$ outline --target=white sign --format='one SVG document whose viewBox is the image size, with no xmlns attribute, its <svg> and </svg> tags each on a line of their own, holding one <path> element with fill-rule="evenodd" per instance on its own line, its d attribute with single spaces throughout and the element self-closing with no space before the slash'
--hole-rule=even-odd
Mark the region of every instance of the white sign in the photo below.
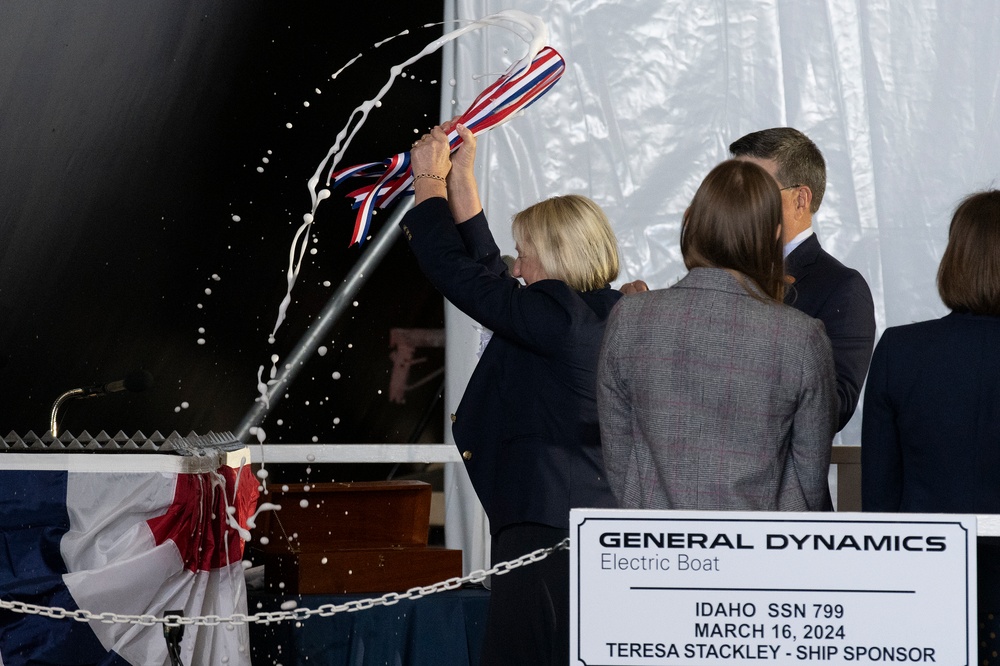
<svg viewBox="0 0 1000 666">
<path fill-rule="evenodd" d="M 905 514 L 837 514 L 758 512 L 695 512 L 580 509 L 571 511 L 571 663 L 590 666 L 748 664 L 885 664 L 912 663 L 960 666 L 976 663 L 975 609 L 976 516 Z"/>
</svg>

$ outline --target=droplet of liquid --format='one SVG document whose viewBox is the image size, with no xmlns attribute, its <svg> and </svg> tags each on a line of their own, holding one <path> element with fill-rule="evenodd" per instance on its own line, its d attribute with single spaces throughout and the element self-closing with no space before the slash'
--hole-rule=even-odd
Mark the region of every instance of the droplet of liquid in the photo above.
<svg viewBox="0 0 1000 666">
<path fill-rule="evenodd" d="M 241 217 L 238 215 L 232 215 L 231 219 L 235 222 L 239 222 L 241 221 Z"/>
<path fill-rule="evenodd" d="M 307 508 L 309 505 L 309 501 L 305 499 L 301 499 L 303 500 L 300 500 L 299 504 L 301 508 Z"/>
<path fill-rule="evenodd" d="M 327 353 L 328 349 L 324 346 L 320 346 L 319 348 L 318 346 L 317 353 L 321 356 L 325 356 Z"/>
<path fill-rule="evenodd" d="M 293 127 L 292 123 L 288 122 L 290 123 L 286 123 L 285 126 L 286 128 L 290 129 Z"/>
<path fill-rule="evenodd" d="M 332 373 L 332 377 L 335 381 L 340 379 L 342 375 L 339 371 L 336 371 Z"/>
</svg>

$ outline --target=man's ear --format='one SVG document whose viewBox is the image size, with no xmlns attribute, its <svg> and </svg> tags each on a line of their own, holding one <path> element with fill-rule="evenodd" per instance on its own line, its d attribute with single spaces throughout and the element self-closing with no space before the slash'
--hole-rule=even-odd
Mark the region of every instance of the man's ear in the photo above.
<svg viewBox="0 0 1000 666">
<path fill-rule="evenodd" d="M 803 185 L 796 189 L 796 208 L 804 208 L 807 212 L 811 213 L 811 202 L 813 197 L 810 187 Z"/>
</svg>

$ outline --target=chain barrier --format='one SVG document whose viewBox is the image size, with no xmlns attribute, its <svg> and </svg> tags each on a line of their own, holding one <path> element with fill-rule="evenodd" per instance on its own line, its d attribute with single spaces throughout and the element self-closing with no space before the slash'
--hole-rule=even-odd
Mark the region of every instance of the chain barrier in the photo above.
<svg viewBox="0 0 1000 666">
<path fill-rule="evenodd" d="M 163 625 L 167 627 L 232 625 L 237 626 L 256 623 L 265 625 L 289 620 L 302 621 L 314 616 L 329 617 L 341 612 L 355 612 L 379 606 L 390 606 L 406 599 L 417 599 L 447 590 L 456 589 L 467 583 L 482 583 L 489 575 L 502 575 L 522 566 L 540 561 L 557 551 L 569 549 L 570 538 L 568 537 L 553 546 L 537 550 L 515 559 L 499 563 L 487 570 L 477 570 L 464 577 L 452 578 L 424 587 L 415 587 L 402 593 L 391 592 L 379 597 L 349 601 L 342 604 L 324 604 L 314 609 L 303 608 L 257 613 L 251 615 L 235 614 L 229 617 L 214 615 L 190 617 L 175 615 L 160 617 L 152 615 L 130 615 L 107 612 L 97 613 L 81 609 L 72 611 L 57 607 L 49 607 L 21 602 L 0 600 L 0 608 L 17 613 L 42 616 L 58 619 L 70 619 L 80 622 L 98 621 L 105 624 L 128 624 L 146 626 Z"/>
</svg>

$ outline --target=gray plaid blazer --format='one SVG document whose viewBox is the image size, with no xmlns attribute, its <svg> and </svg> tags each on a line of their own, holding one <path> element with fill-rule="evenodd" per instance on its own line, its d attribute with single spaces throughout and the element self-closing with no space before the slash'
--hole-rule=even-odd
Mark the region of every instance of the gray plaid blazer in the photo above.
<svg viewBox="0 0 1000 666">
<path fill-rule="evenodd" d="M 670 289 L 651 291 L 621 299 L 609 318 L 599 362 L 597 396 L 604 460 L 610 484 L 622 508 L 729 510 L 828 510 L 832 508 L 827 480 L 832 440 L 837 428 L 836 378 L 830 345 L 821 322 L 787 306 L 753 299 L 731 273 L 721 269 L 696 268 Z"/>
</svg>

